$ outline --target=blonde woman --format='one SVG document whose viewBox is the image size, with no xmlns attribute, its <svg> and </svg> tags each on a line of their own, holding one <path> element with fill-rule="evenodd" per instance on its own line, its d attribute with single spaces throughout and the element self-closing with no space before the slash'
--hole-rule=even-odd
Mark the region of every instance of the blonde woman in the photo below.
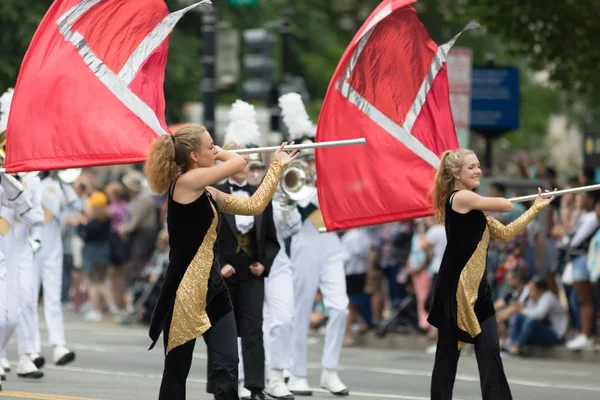
<svg viewBox="0 0 600 400">
<path fill-rule="evenodd" d="M 500 356 L 499 341 L 490 286 L 486 279 L 486 255 L 490 237 L 508 241 L 524 230 L 529 222 L 555 198 L 543 199 L 539 188 L 537 198 L 532 207 L 510 225 L 505 226 L 483 212 L 507 212 L 513 209 L 513 204 L 504 198 L 480 196 L 472 191 L 480 185 L 482 173 L 477 156 L 468 148 L 443 152 L 433 191 L 433 205 L 439 219 L 445 223 L 447 244 L 433 290 L 433 299 L 428 322 L 439 330 L 437 347 L 431 383 L 431 400 L 451 400 L 461 346 L 465 343 L 474 343 L 480 375 L 483 399 L 512 399 Z"/>
</svg>

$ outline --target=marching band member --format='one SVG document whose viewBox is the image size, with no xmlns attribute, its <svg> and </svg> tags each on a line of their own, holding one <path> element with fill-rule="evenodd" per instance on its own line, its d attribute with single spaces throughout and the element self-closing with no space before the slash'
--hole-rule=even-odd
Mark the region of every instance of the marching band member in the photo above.
<svg viewBox="0 0 600 400">
<path fill-rule="evenodd" d="M 324 224 L 317 197 L 316 186 L 310 194 L 297 203 L 303 221 L 299 232 L 293 236 L 291 246 L 291 258 L 294 271 L 294 298 L 295 308 L 294 317 L 292 365 L 288 388 L 294 395 L 313 395 L 307 380 L 307 342 L 310 319 L 313 303 L 318 289 L 322 293 L 329 317 L 327 325 L 322 360 L 322 370 L 320 386 L 337 395 L 349 395 L 348 387 L 339 379 L 337 369 L 346 327 L 349 300 L 346 291 L 344 264 L 344 253 L 340 239 L 336 233 L 321 234 L 319 230 Z M 300 95 L 296 93 L 289 93 L 280 97 L 279 103 L 282 110 L 283 120 L 289 130 L 290 138 L 310 141 L 314 136 L 314 128 L 307 114 Z M 303 158 L 314 172 L 314 152 L 308 151 Z"/>
<path fill-rule="evenodd" d="M 27 280 L 28 274 L 31 278 L 31 271 L 27 274 L 27 266 L 31 270 L 31 265 L 19 265 L 23 259 L 20 253 L 23 249 L 17 240 L 31 246 L 30 242 L 27 237 L 27 230 L 16 229 L 21 223 L 31 228 L 34 246 L 38 247 L 40 242 L 36 229 L 42 221 L 42 215 L 35 210 L 22 184 L 12 176 L 4 174 L 0 176 L 0 194 L 1 198 L 0 219 L 0 309 L 6 310 L 0 321 L 0 348 L 4 354 L 9 340 L 12 334 L 21 322 L 21 307 L 28 301 L 23 297 L 31 293 L 31 280 Z M 28 358 L 25 351 L 26 347 L 20 341 L 19 346 L 20 361 L 16 371 L 20 377 L 39 378 L 44 376 Z M 4 367 L 8 363 L 4 358 L 0 367 L 0 378 L 5 379 Z M 21 236 L 21 232 L 25 232 L 25 237 Z M 32 249 L 25 252 L 33 251 Z"/>
<path fill-rule="evenodd" d="M 244 399 L 263 399 L 265 383 L 265 354 L 263 340 L 263 311 L 265 291 L 264 281 L 279 250 L 273 216 L 272 207 L 270 203 L 260 215 L 250 216 L 225 214 L 224 218 L 226 223 L 222 224 L 218 234 L 219 257 L 222 274 L 227 284 L 233 305 L 237 328 L 237 333 L 241 340 L 241 351 L 244 362 L 239 364 L 239 398 Z M 238 99 L 233 105 L 229 114 L 230 123 L 226 129 L 224 151 L 258 144 L 260 133 L 256 120 L 256 114 L 253 106 Z M 214 186 L 220 191 L 249 199 L 258 188 L 247 183 L 250 165 L 248 162 L 244 170 L 232 176 L 222 184 Z M 212 358 L 208 356 L 208 381 L 207 388 L 209 393 L 214 393 L 214 383 L 211 372 Z"/>
<path fill-rule="evenodd" d="M 63 255 L 63 249 L 61 225 L 65 213 L 80 210 L 79 198 L 72 187 L 62 182 L 55 172 L 44 172 L 40 174 L 41 180 L 39 194 L 44 215 L 44 223 L 42 229 L 42 240 L 43 246 L 36 253 L 34 259 L 36 267 L 34 294 L 37 303 L 41 284 L 44 290 L 44 309 L 45 319 L 49 335 L 49 341 L 53 348 L 53 362 L 59 366 L 68 364 L 75 359 L 75 353 L 66 346 L 61 298 Z M 39 316 L 37 312 L 33 321 L 34 342 L 37 354 L 31 355 L 35 362 L 40 363 L 41 343 L 39 329 Z"/>
<path fill-rule="evenodd" d="M 31 360 L 31 355 L 36 353 L 35 346 L 33 342 L 33 320 L 36 310 L 36 303 L 33 297 L 33 289 L 35 268 L 33 262 L 34 252 L 40 248 L 41 242 L 41 226 L 43 222 L 43 212 L 39 203 L 35 200 L 36 178 L 35 174 L 23 174 L 23 178 L 16 176 L 17 181 L 22 183 L 24 190 L 22 196 L 27 200 L 21 207 L 28 208 L 23 216 L 15 209 L 8 211 L 16 214 L 13 224 L 12 244 L 9 235 L 5 236 L 5 244 L 12 247 L 13 259 L 7 259 L 8 268 L 17 268 L 18 286 L 9 286 L 8 291 L 10 296 L 18 298 L 18 319 L 16 328 L 19 359 L 17 369 L 18 377 L 37 379 L 43 377 L 43 373 L 38 369 L 42 365 L 37 365 Z M 4 339 L 4 345 L 2 349 L 3 357 L 1 361 L 3 366 L 9 365 L 7 360 L 4 356 L 10 336 Z M 2 207 L 7 209 L 15 207 L 11 205 Z M 7 332 L 10 335 L 14 332 Z"/>
<path fill-rule="evenodd" d="M 265 349 L 267 358 L 268 372 L 265 392 L 276 399 L 293 400 L 293 395 L 285 384 L 284 371 L 290 371 L 292 356 L 292 337 L 295 307 L 294 298 L 294 272 L 290 256 L 292 236 L 299 231 L 302 225 L 301 216 L 296 207 L 286 206 L 287 198 L 279 189 L 273 198 L 273 217 L 277 232 L 277 236 L 280 246 L 280 250 L 273 262 L 269 276 L 265 281 L 265 308 L 264 315 Z"/>
<path fill-rule="evenodd" d="M 293 270 L 289 255 L 291 238 L 292 234 L 298 231 L 301 225 L 301 217 L 295 206 L 283 206 L 287 200 L 279 185 L 272 201 L 273 218 L 279 250 L 264 281 L 263 334 L 264 349 L 267 367 L 266 372 L 266 379 L 264 392 L 271 397 L 278 399 L 289 400 L 293 399 L 293 395 L 288 389 L 285 383 L 283 372 L 291 367 L 292 327 L 294 310 L 293 281 Z M 254 120 L 231 133 L 237 137 L 234 141 L 244 144 L 249 147 L 257 145 L 260 134 Z M 252 185 L 259 185 L 263 177 L 264 165 L 259 153 L 249 155 L 247 180 Z M 243 385 L 244 377 L 244 358 L 238 341 L 239 353 L 239 371 L 240 383 L 239 394 L 241 399 L 252 396 Z M 247 129 L 254 124 L 255 130 Z"/>
</svg>

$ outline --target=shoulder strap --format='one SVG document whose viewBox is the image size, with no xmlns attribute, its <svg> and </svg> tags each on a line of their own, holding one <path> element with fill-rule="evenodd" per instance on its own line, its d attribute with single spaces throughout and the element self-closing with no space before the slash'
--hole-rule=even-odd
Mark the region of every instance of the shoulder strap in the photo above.
<svg viewBox="0 0 600 400">
<path fill-rule="evenodd" d="M 180 174 L 175 177 L 175 178 L 171 183 L 169 186 L 169 197 L 172 198 L 175 187 L 175 185 L 177 181 L 181 176 L 181 174 Z"/>
<path fill-rule="evenodd" d="M 452 202 L 456 193 L 458 193 L 458 190 L 456 190 L 452 192 L 449 198 L 449 200 L 448 200 L 450 205 L 452 205 Z"/>
</svg>

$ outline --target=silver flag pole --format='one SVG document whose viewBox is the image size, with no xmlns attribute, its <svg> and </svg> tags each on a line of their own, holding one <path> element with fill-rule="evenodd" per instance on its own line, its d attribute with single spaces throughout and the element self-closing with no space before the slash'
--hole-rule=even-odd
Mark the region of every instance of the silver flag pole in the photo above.
<svg viewBox="0 0 600 400">
<path fill-rule="evenodd" d="M 546 192 L 542 193 L 542 198 L 548 198 L 554 196 L 561 196 L 567 194 L 571 194 L 585 192 L 589 191 L 600 190 L 600 184 L 593 185 L 584 186 L 568 189 Z M 517 203 L 531 201 L 536 199 L 538 195 L 534 193 L 533 195 L 529 195 L 511 198 L 507 199 L 513 203 Z"/>
<path fill-rule="evenodd" d="M 293 150 L 300 150 L 322 148 L 342 146 L 364 144 L 366 143 L 366 138 L 359 138 L 357 139 L 341 140 L 335 141 L 321 142 L 289 145 L 284 147 L 284 150 L 288 151 Z M 262 147 L 243 149 L 233 149 L 228 151 L 234 152 L 238 154 L 249 154 L 262 153 L 273 152 L 277 150 L 281 146 L 270 146 L 266 147 Z"/>
<path fill-rule="evenodd" d="M 365 144 L 366 142 L 366 138 L 360 138 L 356 139 L 342 140 L 335 141 L 321 142 L 289 145 L 283 148 L 287 151 L 294 150 L 300 150 L 332 147 L 352 145 Z M 226 150 L 240 154 L 247 154 L 262 153 L 273 152 L 279 149 L 280 146 L 267 146 L 269 147 L 264 147 L 244 149 L 240 149 Z M 0 168 L 0 174 L 6 173 L 6 168 Z"/>
</svg>

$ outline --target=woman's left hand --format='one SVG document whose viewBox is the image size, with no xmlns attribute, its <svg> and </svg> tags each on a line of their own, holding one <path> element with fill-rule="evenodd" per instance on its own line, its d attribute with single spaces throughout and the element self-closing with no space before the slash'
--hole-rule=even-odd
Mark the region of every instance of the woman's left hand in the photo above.
<svg viewBox="0 0 600 400">
<path fill-rule="evenodd" d="M 287 146 L 287 142 L 283 142 L 279 148 L 275 153 L 275 157 L 278 157 L 284 166 L 288 165 L 290 163 L 297 158 L 300 154 L 299 150 L 285 151 L 283 147 Z M 294 141 L 291 141 L 290 145 L 294 145 Z"/>
<path fill-rule="evenodd" d="M 546 197 L 542 197 L 542 192 L 541 188 L 538 187 L 538 195 L 535 201 L 537 203 L 539 203 L 545 206 L 546 206 L 552 202 L 556 197 L 557 196 Z M 549 193 L 550 193 L 549 189 L 544 192 Z M 555 187 L 554 191 L 558 190 Z"/>
</svg>

